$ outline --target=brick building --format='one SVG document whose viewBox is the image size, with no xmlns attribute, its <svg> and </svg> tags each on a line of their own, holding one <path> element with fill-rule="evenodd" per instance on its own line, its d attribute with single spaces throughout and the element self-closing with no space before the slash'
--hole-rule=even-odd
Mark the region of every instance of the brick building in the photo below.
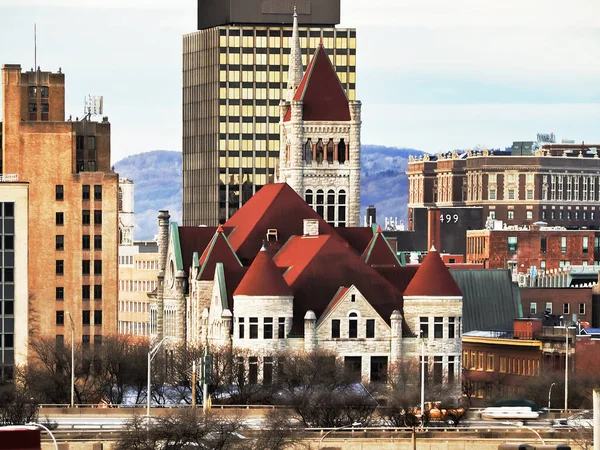
<svg viewBox="0 0 600 450">
<path fill-rule="evenodd" d="M 574 314 L 577 320 L 588 323 L 592 326 L 598 325 L 593 322 L 592 312 L 593 292 L 593 288 L 589 287 L 585 288 L 580 287 L 572 288 L 530 288 L 526 287 L 520 289 L 520 295 L 523 308 L 523 315 L 526 317 L 536 317 L 541 312 L 567 317 L 572 320 Z"/>
<path fill-rule="evenodd" d="M 453 152 L 444 154 L 430 155 L 410 159 L 407 172 L 409 183 L 409 229 L 411 229 L 414 210 L 427 207 L 453 207 L 478 206 L 483 208 L 483 216 L 501 220 L 509 225 L 529 225 L 541 220 L 553 226 L 598 228 L 598 215 L 600 208 L 597 203 L 600 198 L 600 159 L 597 151 L 598 145 L 538 143 L 531 142 L 529 146 L 515 145 L 509 150 Z"/>
<path fill-rule="evenodd" d="M 29 210 L 28 229 L 30 254 L 28 264 L 29 335 L 31 339 L 41 337 L 54 339 L 62 345 L 65 335 L 70 336 L 71 326 L 67 311 L 73 319 L 76 339 L 84 345 L 101 342 L 103 335 L 117 332 L 117 249 L 118 245 L 117 204 L 118 176 L 110 169 L 110 124 L 106 117 L 100 122 L 92 122 L 88 114 L 81 120 L 65 120 L 65 74 L 40 71 L 21 72 L 21 65 L 3 65 L 2 70 L 2 174 L 14 174 L 21 181 L 29 183 Z"/>
<path fill-rule="evenodd" d="M 534 225 L 530 227 L 523 227 L 511 226 L 497 229 L 467 230 L 467 263 L 482 263 L 487 268 L 509 268 L 518 273 L 528 273 L 534 265 L 538 271 L 554 270 L 568 266 L 591 266 L 600 264 L 600 232 L 586 229 L 578 230 L 569 230 L 563 227 L 550 227 Z"/>
</svg>

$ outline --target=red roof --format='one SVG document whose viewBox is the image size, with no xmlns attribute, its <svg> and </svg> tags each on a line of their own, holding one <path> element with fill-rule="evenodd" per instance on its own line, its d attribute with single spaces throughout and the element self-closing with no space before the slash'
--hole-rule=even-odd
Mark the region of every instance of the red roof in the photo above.
<svg viewBox="0 0 600 450">
<path fill-rule="evenodd" d="M 404 296 L 453 297 L 462 297 L 462 293 L 460 289 L 437 251 L 432 247 L 418 269 L 416 273 L 404 292 Z"/>
<path fill-rule="evenodd" d="M 369 244 L 373 237 L 373 232 L 372 227 L 336 227 L 335 230 L 338 235 L 342 238 L 359 254 L 363 253 Z"/>
<path fill-rule="evenodd" d="M 228 220 L 224 227 L 235 228 L 228 236 L 229 243 L 245 265 L 253 259 L 262 246 L 262 241 L 266 239 L 267 229 L 277 229 L 278 242 L 286 242 L 292 235 L 303 235 L 303 219 L 317 219 L 319 223 L 319 234 L 335 234 L 334 229 L 328 224 L 286 183 L 265 185 L 241 208 Z"/>
<path fill-rule="evenodd" d="M 255 259 L 238 286 L 234 292 L 235 296 L 241 295 L 252 296 L 293 296 L 292 290 L 286 282 L 281 274 L 281 270 L 277 267 L 266 250 L 264 249 L 257 254 Z"/>
<path fill-rule="evenodd" d="M 308 121 L 350 121 L 350 114 L 348 100 L 333 66 L 321 43 L 316 50 L 309 64 L 293 99 L 303 101 L 303 120 Z M 284 117 L 284 121 L 289 121 L 291 117 L 291 108 Z"/>
<path fill-rule="evenodd" d="M 178 229 L 180 248 L 184 270 L 188 275 L 193 259 L 193 254 L 196 252 L 200 253 L 204 251 L 209 243 L 213 238 L 216 231 L 216 227 L 187 227 L 179 226 Z M 225 228 L 225 232 L 232 230 Z"/>
<path fill-rule="evenodd" d="M 400 267 L 400 264 L 394 252 L 384 236 L 380 227 L 378 226 L 377 230 L 374 234 L 369 244 L 362 255 L 363 261 L 373 267 Z"/>
<path fill-rule="evenodd" d="M 206 248 L 199 259 L 200 269 L 197 280 L 214 280 L 214 274 L 216 263 L 223 263 L 224 267 L 229 267 L 233 268 L 238 267 L 243 267 L 237 256 L 229 244 L 220 224 Z"/>
<path fill-rule="evenodd" d="M 283 276 L 294 292 L 294 320 L 291 333 L 302 336 L 304 329 L 303 319 L 306 311 L 313 310 L 318 319 L 339 291 L 340 287 L 354 285 L 378 312 L 385 321 L 389 322 L 392 310 L 402 310 L 403 303 L 401 293 L 398 291 L 372 268 L 363 262 L 360 256 L 351 249 L 346 243 L 336 236 L 296 236 L 290 239 L 274 258 L 274 262 L 280 267 L 289 268 Z"/>
</svg>

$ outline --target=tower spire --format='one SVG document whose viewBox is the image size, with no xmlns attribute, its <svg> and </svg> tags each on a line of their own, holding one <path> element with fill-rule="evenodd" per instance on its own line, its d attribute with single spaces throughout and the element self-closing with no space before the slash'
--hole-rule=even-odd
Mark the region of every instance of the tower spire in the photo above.
<svg viewBox="0 0 600 450">
<path fill-rule="evenodd" d="M 288 81 L 288 89 L 287 100 L 291 101 L 302 79 L 303 74 L 302 57 L 301 53 L 299 32 L 298 25 L 298 16 L 296 6 L 294 6 L 293 25 L 290 56 L 289 60 Z"/>
</svg>

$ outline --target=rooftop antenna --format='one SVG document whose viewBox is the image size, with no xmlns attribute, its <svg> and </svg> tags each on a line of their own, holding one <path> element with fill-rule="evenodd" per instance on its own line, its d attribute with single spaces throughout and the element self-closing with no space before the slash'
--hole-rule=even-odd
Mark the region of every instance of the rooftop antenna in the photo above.
<svg viewBox="0 0 600 450">
<path fill-rule="evenodd" d="M 37 70 L 37 32 L 36 23 L 34 23 L 34 70 L 38 71 Z"/>
</svg>

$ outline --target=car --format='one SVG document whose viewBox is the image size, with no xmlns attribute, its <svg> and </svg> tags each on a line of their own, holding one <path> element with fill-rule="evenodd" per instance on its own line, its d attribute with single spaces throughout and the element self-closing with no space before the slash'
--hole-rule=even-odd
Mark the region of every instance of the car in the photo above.
<svg viewBox="0 0 600 450">
<path fill-rule="evenodd" d="M 507 419 L 530 420 L 538 419 L 541 413 L 538 411 L 534 411 L 530 406 L 500 406 L 498 407 L 489 407 L 484 409 L 481 413 L 481 418 L 485 420 L 492 419 Z"/>
<path fill-rule="evenodd" d="M 554 419 L 552 425 L 555 428 L 565 428 L 588 429 L 593 429 L 593 411 L 586 410 L 581 412 L 576 413 L 566 418 L 562 418 Z"/>
</svg>

